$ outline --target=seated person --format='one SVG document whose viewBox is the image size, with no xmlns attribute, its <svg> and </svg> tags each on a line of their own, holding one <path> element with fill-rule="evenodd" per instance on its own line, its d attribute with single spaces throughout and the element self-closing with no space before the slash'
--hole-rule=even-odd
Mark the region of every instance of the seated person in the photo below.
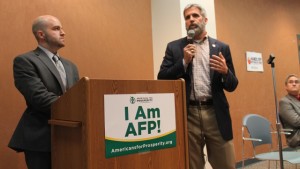
<svg viewBox="0 0 300 169">
<path fill-rule="evenodd" d="M 285 81 L 285 88 L 287 92 L 287 95 L 280 100 L 279 103 L 279 114 L 282 124 L 282 126 L 286 129 L 292 129 L 291 134 L 289 135 L 285 135 L 288 146 L 294 148 L 298 146 L 300 146 L 300 88 L 299 77 L 294 74 L 290 74 L 292 75 L 288 75 Z"/>
</svg>

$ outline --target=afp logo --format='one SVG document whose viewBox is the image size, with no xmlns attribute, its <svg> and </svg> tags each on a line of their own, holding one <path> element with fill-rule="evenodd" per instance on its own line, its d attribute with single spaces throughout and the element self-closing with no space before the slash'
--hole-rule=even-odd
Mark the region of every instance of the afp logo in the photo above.
<svg viewBox="0 0 300 169">
<path fill-rule="evenodd" d="M 133 104 L 136 102 L 136 101 L 135 97 L 130 97 L 130 103 Z"/>
</svg>

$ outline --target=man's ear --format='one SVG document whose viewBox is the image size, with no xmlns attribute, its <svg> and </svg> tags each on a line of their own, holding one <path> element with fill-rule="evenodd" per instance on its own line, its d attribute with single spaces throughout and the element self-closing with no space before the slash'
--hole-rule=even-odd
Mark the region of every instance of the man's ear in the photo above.
<svg viewBox="0 0 300 169">
<path fill-rule="evenodd" d="M 37 30 L 37 34 L 39 38 L 40 39 L 45 39 L 45 33 L 43 31 L 39 30 L 38 32 Z"/>
<path fill-rule="evenodd" d="M 204 18 L 205 26 L 207 24 L 208 20 L 208 18 Z"/>
</svg>

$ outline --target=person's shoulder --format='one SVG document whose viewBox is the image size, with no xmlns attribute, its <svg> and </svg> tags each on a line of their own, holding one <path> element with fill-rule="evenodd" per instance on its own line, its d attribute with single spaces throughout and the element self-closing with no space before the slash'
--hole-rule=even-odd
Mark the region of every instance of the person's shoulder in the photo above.
<svg viewBox="0 0 300 169">
<path fill-rule="evenodd" d="M 22 58 L 30 59 L 37 55 L 38 52 L 37 49 L 33 49 L 35 50 L 28 51 L 24 53 L 20 54 L 15 57 L 15 59 Z"/>
<path fill-rule="evenodd" d="M 287 95 L 283 97 L 278 101 L 281 103 L 286 102 L 290 102 L 290 100 L 289 95 Z"/>
<path fill-rule="evenodd" d="M 168 46 L 175 46 L 183 44 L 186 44 L 187 42 L 187 41 L 186 37 L 182 37 L 184 38 L 180 38 L 172 41 L 168 43 Z"/>
<path fill-rule="evenodd" d="M 209 41 L 213 44 L 218 44 L 222 46 L 230 46 L 228 44 L 220 40 L 213 38 L 209 36 L 208 37 Z"/>
</svg>

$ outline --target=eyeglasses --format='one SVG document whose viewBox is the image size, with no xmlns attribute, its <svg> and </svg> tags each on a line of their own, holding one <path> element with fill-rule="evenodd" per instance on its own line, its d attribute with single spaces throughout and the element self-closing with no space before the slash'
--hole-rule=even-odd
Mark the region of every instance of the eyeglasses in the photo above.
<svg viewBox="0 0 300 169">
<path fill-rule="evenodd" d="M 299 80 L 289 80 L 288 83 L 291 84 L 296 83 L 294 84 L 299 84 Z"/>
</svg>

